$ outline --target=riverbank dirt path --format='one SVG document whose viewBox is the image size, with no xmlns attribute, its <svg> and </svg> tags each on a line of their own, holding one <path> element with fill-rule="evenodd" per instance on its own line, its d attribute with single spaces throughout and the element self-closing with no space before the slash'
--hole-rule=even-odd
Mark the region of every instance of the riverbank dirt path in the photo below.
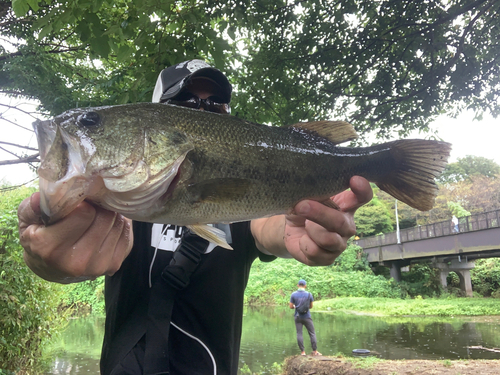
<svg viewBox="0 0 500 375">
<path fill-rule="evenodd" d="M 468 360 L 452 361 L 448 360 L 444 361 L 420 360 L 387 360 L 376 362 L 368 368 L 367 367 L 361 368 L 355 363 L 350 362 L 343 358 L 322 356 L 317 357 L 309 356 L 296 356 L 287 358 L 284 365 L 283 375 L 500 375 L 500 360 Z"/>
</svg>

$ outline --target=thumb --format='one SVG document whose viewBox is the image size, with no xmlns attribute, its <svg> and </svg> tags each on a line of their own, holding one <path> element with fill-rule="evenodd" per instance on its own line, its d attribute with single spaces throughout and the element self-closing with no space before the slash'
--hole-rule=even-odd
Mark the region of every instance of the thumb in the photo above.
<svg viewBox="0 0 500 375">
<path fill-rule="evenodd" d="M 41 217 L 40 202 L 40 192 L 35 192 L 34 194 L 22 201 L 18 208 L 18 212 L 19 226 L 20 228 L 28 226 L 32 224 L 44 224 Z"/>
<path fill-rule="evenodd" d="M 350 180 L 350 190 L 342 192 L 334 197 L 334 201 L 338 204 L 342 211 L 354 214 L 357 209 L 367 203 L 371 200 L 373 196 L 373 192 L 371 187 L 369 183 L 365 178 L 358 176 L 353 176 Z"/>
</svg>

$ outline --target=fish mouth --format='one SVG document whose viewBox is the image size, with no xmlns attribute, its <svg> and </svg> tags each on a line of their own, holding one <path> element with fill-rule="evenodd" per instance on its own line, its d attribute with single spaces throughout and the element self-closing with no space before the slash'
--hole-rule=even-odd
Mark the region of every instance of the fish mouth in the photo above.
<svg viewBox="0 0 500 375">
<path fill-rule="evenodd" d="M 40 193 L 40 207 L 42 220 L 47 225 L 54 224 L 75 209 L 77 205 L 83 201 L 88 194 L 92 181 L 85 173 L 86 164 L 79 147 L 78 140 L 72 138 L 52 120 L 44 121 L 37 120 L 33 125 L 37 138 L 41 162 L 38 169 Z"/>
<path fill-rule="evenodd" d="M 138 148 L 136 155 L 132 155 L 127 162 L 120 162 L 109 168 L 96 168 L 93 158 L 96 151 L 96 146 L 90 138 L 83 138 L 82 134 L 71 135 L 53 119 L 48 121 L 37 121 L 33 124 L 38 142 L 41 162 L 38 171 L 39 178 L 41 218 L 45 225 L 51 225 L 61 220 L 75 209 L 82 201 L 87 200 L 108 210 L 121 213 L 133 219 L 147 217 L 161 208 L 163 203 L 171 196 L 180 177 L 180 168 L 191 148 L 181 154 L 162 170 L 153 174 L 149 167 L 142 158 L 143 150 Z"/>
</svg>

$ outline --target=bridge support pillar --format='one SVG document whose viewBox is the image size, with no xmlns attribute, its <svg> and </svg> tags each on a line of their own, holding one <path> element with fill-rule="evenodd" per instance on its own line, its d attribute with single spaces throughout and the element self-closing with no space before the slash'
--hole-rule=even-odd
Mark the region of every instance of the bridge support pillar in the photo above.
<svg viewBox="0 0 500 375">
<path fill-rule="evenodd" d="M 474 261 L 470 261 L 457 259 L 453 259 L 450 263 L 436 263 L 434 266 L 440 270 L 440 276 L 441 284 L 444 289 L 447 289 L 447 277 L 450 272 L 456 272 L 460 280 L 460 287 L 467 297 L 472 297 L 473 295 L 470 273 L 470 270 L 475 267 Z"/>
<path fill-rule="evenodd" d="M 390 267 L 390 276 L 397 282 L 401 282 L 402 279 L 401 274 L 401 267 L 399 262 L 391 262 Z"/>
</svg>

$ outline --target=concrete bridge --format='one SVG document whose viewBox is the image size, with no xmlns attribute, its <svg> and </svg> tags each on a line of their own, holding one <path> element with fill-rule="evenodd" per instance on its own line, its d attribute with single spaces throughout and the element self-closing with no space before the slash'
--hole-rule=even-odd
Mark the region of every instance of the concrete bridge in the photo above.
<svg viewBox="0 0 500 375">
<path fill-rule="evenodd" d="M 395 232 L 363 238 L 355 241 L 364 251 L 368 256 L 368 261 L 373 265 L 381 265 L 389 267 L 391 276 L 397 281 L 401 281 L 401 268 L 406 267 L 413 263 L 429 262 L 432 267 L 440 269 L 442 287 L 447 288 L 446 278 L 449 272 L 456 272 L 459 277 L 461 289 L 468 296 L 472 296 L 472 289 L 470 275 L 470 270 L 474 268 L 474 261 L 479 258 L 500 257 L 500 210 L 459 218 L 458 229 L 450 220 L 401 230 L 399 234 Z"/>
</svg>

